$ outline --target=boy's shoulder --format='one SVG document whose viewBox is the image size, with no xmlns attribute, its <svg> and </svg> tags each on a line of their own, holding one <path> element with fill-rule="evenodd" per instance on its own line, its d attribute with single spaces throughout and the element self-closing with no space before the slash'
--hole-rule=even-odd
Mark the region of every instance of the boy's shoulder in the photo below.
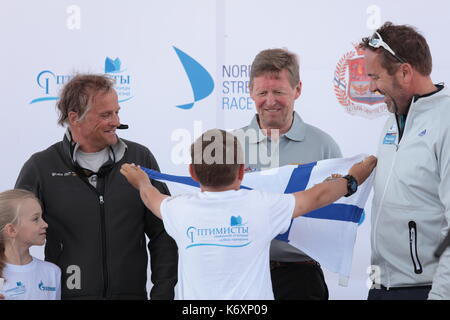
<svg viewBox="0 0 450 320">
<path fill-rule="evenodd" d="M 187 200 L 194 198 L 198 198 L 198 194 L 201 192 L 193 192 L 191 193 L 187 193 L 175 195 L 173 195 L 165 199 L 164 201 L 169 202 L 175 202 Z"/>
<path fill-rule="evenodd" d="M 224 193 L 219 194 L 212 196 L 206 196 L 200 192 L 196 192 L 180 194 L 171 196 L 165 199 L 164 202 L 169 203 L 177 203 L 175 204 L 186 202 L 192 203 L 192 200 L 198 200 L 198 203 L 201 203 L 206 200 L 210 199 L 214 199 L 236 201 L 247 201 L 250 199 L 257 201 L 276 201 L 280 199 L 293 195 L 287 194 L 271 192 L 264 191 L 252 189 L 248 189 L 242 188 L 235 194 L 231 196 Z"/>
</svg>

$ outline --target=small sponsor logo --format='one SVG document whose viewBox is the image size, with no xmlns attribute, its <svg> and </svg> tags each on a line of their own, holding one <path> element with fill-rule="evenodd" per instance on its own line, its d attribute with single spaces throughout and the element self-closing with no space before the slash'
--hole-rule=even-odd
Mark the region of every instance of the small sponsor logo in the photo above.
<svg viewBox="0 0 450 320">
<path fill-rule="evenodd" d="M 41 280 L 38 286 L 38 288 L 42 291 L 52 291 L 52 292 L 56 291 L 56 287 L 45 286 L 42 280 Z"/>
<path fill-rule="evenodd" d="M 421 131 L 418 136 L 422 137 L 422 136 L 426 135 L 427 131 L 426 129 L 422 131 Z"/>
<path fill-rule="evenodd" d="M 65 177 L 72 176 L 76 176 L 78 175 L 74 172 L 70 171 L 68 172 L 62 173 L 56 172 L 52 172 L 51 175 L 53 177 Z"/>
<path fill-rule="evenodd" d="M 397 133 L 395 132 L 387 132 L 383 140 L 383 144 L 395 144 L 396 139 L 397 137 Z"/>
<path fill-rule="evenodd" d="M 118 102 L 121 103 L 129 100 L 133 98 L 132 93 L 132 76 L 124 71 L 127 71 L 122 68 L 122 64 L 121 60 L 117 57 L 113 60 L 113 59 L 109 57 L 105 57 L 105 63 L 104 72 L 111 78 L 115 80 L 115 89 L 117 93 L 118 97 Z"/>
<path fill-rule="evenodd" d="M 63 74 L 49 70 L 41 70 L 36 77 L 36 82 L 40 92 L 40 96 L 33 99 L 28 103 L 31 104 L 39 103 L 49 101 L 56 101 L 60 98 L 56 95 L 62 88 L 74 75 Z M 132 76 L 122 69 L 122 61 L 118 58 L 113 59 L 109 57 L 105 58 L 104 73 L 115 81 L 115 89 L 118 95 L 119 103 L 127 101 L 133 98 L 132 93 Z"/>
<path fill-rule="evenodd" d="M 21 295 L 26 293 L 26 288 L 24 284 L 20 281 L 18 282 L 16 282 L 16 287 L 6 290 L 4 292 L 5 295 L 10 298 Z"/>
</svg>

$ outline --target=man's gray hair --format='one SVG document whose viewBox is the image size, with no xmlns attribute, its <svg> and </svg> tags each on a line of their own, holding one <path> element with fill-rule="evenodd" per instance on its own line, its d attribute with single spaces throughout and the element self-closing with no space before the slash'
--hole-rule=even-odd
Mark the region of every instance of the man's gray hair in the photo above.
<svg viewBox="0 0 450 320">
<path fill-rule="evenodd" d="M 87 74 L 78 74 L 71 79 L 64 87 L 60 95 L 60 98 L 57 104 L 57 108 L 59 115 L 58 123 L 62 126 L 68 123 L 68 118 L 69 112 L 76 112 L 79 119 L 83 118 L 86 113 L 89 109 L 90 103 L 93 97 L 100 92 L 109 92 L 114 86 L 114 80 L 113 80 L 105 75 Z"/>
</svg>

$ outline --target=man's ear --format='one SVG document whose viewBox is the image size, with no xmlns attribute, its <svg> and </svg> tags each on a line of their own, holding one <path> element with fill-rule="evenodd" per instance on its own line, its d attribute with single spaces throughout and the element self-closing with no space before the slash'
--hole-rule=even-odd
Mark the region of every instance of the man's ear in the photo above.
<svg viewBox="0 0 450 320">
<path fill-rule="evenodd" d="M 199 182 L 199 180 L 196 174 L 192 164 L 189 164 L 189 172 L 191 176 L 194 181 Z"/>
<path fill-rule="evenodd" d="M 400 66 L 400 71 L 401 81 L 405 84 L 411 84 L 414 72 L 414 70 L 412 66 L 408 63 L 405 63 Z"/>
<path fill-rule="evenodd" d="M 295 93 L 295 99 L 299 98 L 301 94 L 302 90 L 302 83 L 300 80 L 295 88 L 296 92 Z"/>
<path fill-rule="evenodd" d="M 78 121 L 79 120 L 78 115 L 76 112 L 72 111 L 71 110 L 68 114 L 68 122 L 70 126 L 71 126 L 75 125 Z"/>
</svg>

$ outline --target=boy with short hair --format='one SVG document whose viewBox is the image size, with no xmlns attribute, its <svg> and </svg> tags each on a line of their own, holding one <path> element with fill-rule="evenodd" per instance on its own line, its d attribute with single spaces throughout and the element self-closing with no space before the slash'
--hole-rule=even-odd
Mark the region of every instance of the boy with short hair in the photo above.
<svg viewBox="0 0 450 320">
<path fill-rule="evenodd" d="M 279 234 L 287 231 L 293 218 L 329 204 L 341 197 L 353 193 L 347 186 L 352 182 L 363 183 L 373 170 L 376 164 L 376 157 L 370 156 L 350 169 L 348 178 L 335 178 L 304 191 L 291 194 L 277 194 L 239 188 L 244 175 L 244 167 L 242 159 L 242 150 L 236 137 L 226 131 L 214 129 L 206 132 L 191 146 L 192 164 L 188 167 L 191 177 L 200 183 L 201 192 L 171 197 L 162 194 L 152 186 L 146 173 L 133 164 L 123 164 L 121 171 L 132 185 L 139 190 L 143 202 L 157 216 L 162 219 L 167 232 L 177 242 L 179 255 L 177 299 L 273 299 L 269 265 L 269 250 L 271 240 Z"/>
</svg>

